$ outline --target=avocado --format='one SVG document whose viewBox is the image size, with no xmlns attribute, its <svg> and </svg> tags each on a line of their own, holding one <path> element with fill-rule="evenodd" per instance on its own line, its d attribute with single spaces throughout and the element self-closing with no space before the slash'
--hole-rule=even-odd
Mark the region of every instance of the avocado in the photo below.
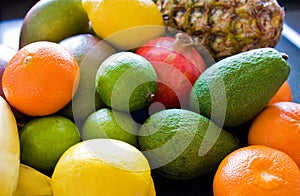
<svg viewBox="0 0 300 196">
<path fill-rule="evenodd" d="M 233 135 L 214 124 L 207 118 L 197 113 L 183 109 L 167 109 L 158 112 L 150 116 L 141 127 L 140 130 L 138 139 L 140 148 L 148 160 L 151 168 L 155 172 L 165 177 L 173 179 L 189 179 L 197 177 L 212 171 L 217 168 L 218 165 L 225 156 L 234 150 L 238 148 L 239 144 Z"/>
<path fill-rule="evenodd" d="M 258 48 L 231 56 L 217 62 L 202 73 L 196 81 L 192 89 L 189 100 L 189 109 L 205 116 L 220 126 L 227 127 L 235 127 L 244 123 L 250 120 L 254 117 L 267 105 L 269 101 L 276 93 L 280 87 L 288 78 L 290 71 L 290 67 L 287 61 L 287 56 L 273 48 Z"/>
</svg>

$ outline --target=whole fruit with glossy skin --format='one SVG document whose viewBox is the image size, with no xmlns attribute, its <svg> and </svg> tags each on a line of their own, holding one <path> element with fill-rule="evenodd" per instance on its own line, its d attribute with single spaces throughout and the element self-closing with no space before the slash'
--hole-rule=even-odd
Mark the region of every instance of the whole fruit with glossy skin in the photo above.
<svg viewBox="0 0 300 196">
<path fill-rule="evenodd" d="M 47 175 L 51 175 L 57 162 L 60 157 L 68 148 L 77 143 L 81 141 L 80 134 L 78 129 L 76 125 L 69 119 L 65 117 L 53 115 L 44 117 L 36 118 L 30 121 L 24 125 L 19 134 L 20 140 L 21 158 L 21 162 L 36 169 L 37 170 Z"/>
<path fill-rule="evenodd" d="M 158 78 L 158 88 L 153 99 L 152 103 L 159 102 L 166 108 L 182 108 L 186 107 L 191 89 L 194 83 L 201 73 L 205 70 L 207 66 L 210 66 L 213 62 L 208 59 L 203 59 L 202 57 L 192 45 L 194 41 L 187 34 L 177 33 L 176 38 L 168 37 L 160 37 L 152 40 L 142 45 L 136 52 L 138 54 L 146 58 L 151 63 L 155 70 Z"/>
<path fill-rule="evenodd" d="M 18 182 L 19 173 L 20 155 L 20 151 L 19 138 L 16 119 L 15 118 L 8 103 L 4 99 L 4 98 L 0 96 L 0 166 L 1 164 L 0 170 L 1 176 L 0 181 L 1 185 L 0 190 L 0 195 L 13 195 L 16 189 Z"/>
<path fill-rule="evenodd" d="M 147 41 L 148 41 L 163 34 L 165 30 L 163 19 L 157 6 L 150 0 L 82 0 L 82 4 L 89 18 L 92 28 L 97 36 L 107 41 L 115 47 L 122 50 L 126 50 L 138 47 Z"/>
<path fill-rule="evenodd" d="M 20 49 L 21 48 L 30 43 L 38 41 L 45 41 L 58 42 L 68 37 L 78 34 L 84 33 L 89 31 L 89 21 L 87 15 L 84 10 L 81 4 L 81 0 L 41 0 L 36 3 L 25 15 L 21 29 L 19 45 Z"/>
<path fill-rule="evenodd" d="M 20 165 L 19 174 L 18 185 L 16 190 L 14 194 L 14 196 L 28 195 L 53 195 L 52 191 L 51 182 L 51 178 L 33 168 L 21 163 Z"/>
<path fill-rule="evenodd" d="M 123 111 L 130 112 L 138 110 L 144 107 L 149 104 L 152 99 L 157 88 L 157 77 L 155 71 L 150 62 L 143 57 L 139 55 L 132 52 L 119 52 L 112 55 L 103 61 L 98 70 L 95 78 L 96 90 L 102 100 L 105 104 L 113 109 Z"/>
<path fill-rule="evenodd" d="M 293 98 L 292 91 L 288 82 L 289 81 L 285 81 L 279 89 L 273 98 L 270 100 L 268 105 L 274 104 L 275 103 L 284 101 L 288 102 L 292 102 L 293 100 Z"/>
<path fill-rule="evenodd" d="M 215 174 L 213 182 L 213 196 L 236 195 L 250 196 L 255 195 L 263 196 L 268 195 L 276 196 L 291 195 L 300 195 L 300 171 L 293 159 L 283 152 L 272 148 L 261 145 L 253 145 L 237 149 L 225 157 L 220 164 Z"/>
<path fill-rule="evenodd" d="M 8 63 L 3 74 L 2 85 L 5 96 L 9 103 L 11 105 L 19 111 L 30 116 L 43 116 L 52 114 L 58 111 L 68 104 L 75 93 L 78 86 L 80 75 L 80 70 L 76 60 L 66 48 L 56 43 L 45 41 L 39 41 L 26 45 L 18 51 Z"/>
<path fill-rule="evenodd" d="M 127 113 L 122 112 L 114 110 L 110 108 L 102 108 L 90 114 L 84 123 L 82 127 L 81 134 L 82 140 L 86 140 L 98 138 L 107 138 L 120 140 L 137 147 L 137 140 L 138 128 L 135 122 Z"/>
<path fill-rule="evenodd" d="M 248 134 L 248 145 L 262 145 L 277 149 L 289 155 L 296 163 L 300 168 L 300 154 L 299 150 L 300 146 L 299 140 L 300 136 L 299 128 L 300 124 L 300 104 L 293 102 L 278 102 L 268 106 L 254 118 L 251 124 Z"/>
<path fill-rule="evenodd" d="M 235 0 L 220 0 L 216 1 L 206 0 L 152 0 L 156 3 L 160 10 L 167 26 L 183 31 L 193 36 L 196 43 L 200 43 L 208 48 L 215 59 L 219 60 L 232 55 L 252 49 L 266 47 L 274 47 L 280 40 L 283 26 L 283 22 L 285 14 L 284 9 L 280 6 L 276 0 L 253 0 L 249 1 Z"/>
<path fill-rule="evenodd" d="M 127 143 L 118 140 L 110 139 L 91 139 L 79 143 L 69 148 L 60 158 L 55 168 L 52 178 L 52 183 L 53 195 L 58 196 L 66 196 L 70 195 L 74 196 L 89 195 L 118 196 L 116 195 L 129 196 L 137 195 L 144 196 L 154 196 L 156 195 L 153 181 L 151 175 L 151 169 L 146 158 L 144 156 L 138 149 Z"/>
</svg>

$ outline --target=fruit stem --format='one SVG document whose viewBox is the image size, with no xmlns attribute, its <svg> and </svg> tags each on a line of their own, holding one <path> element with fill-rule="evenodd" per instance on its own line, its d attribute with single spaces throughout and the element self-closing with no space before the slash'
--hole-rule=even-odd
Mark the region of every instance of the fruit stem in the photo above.
<svg viewBox="0 0 300 196">
<path fill-rule="evenodd" d="M 25 66 L 29 64 L 32 60 L 32 57 L 30 56 L 26 56 L 23 62 L 23 63 Z"/>
<path fill-rule="evenodd" d="M 287 61 L 288 59 L 288 55 L 284 53 L 281 53 L 282 58 Z"/>
<path fill-rule="evenodd" d="M 190 53 L 192 49 L 193 41 L 187 34 L 179 33 L 178 32 L 175 36 L 175 40 L 172 44 L 175 49 L 181 53 L 185 54 L 189 54 Z"/>
<path fill-rule="evenodd" d="M 148 93 L 148 95 L 147 96 L 149 101 L 152 101 L 153 100 L 155 95 L 152 93 Z"/>
</svg>

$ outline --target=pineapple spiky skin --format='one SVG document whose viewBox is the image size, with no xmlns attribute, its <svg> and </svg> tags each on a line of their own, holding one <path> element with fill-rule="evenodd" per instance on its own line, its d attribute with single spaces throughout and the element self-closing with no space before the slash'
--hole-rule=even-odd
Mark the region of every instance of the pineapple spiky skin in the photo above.
<svg viewBox="0 0 300 196">
<path fill-rule="evenodd" d="M 284 8 L 280 6 L 276 0 L 154 0 L 161 12 L 167 26 L 187 33 L 193 37 L 195 43 L 201 43 L 211 54 L 216 61 L 226 57 L 242 52 L 257 48 L 268 47 L 275 47 L 280 40 L 281 36 L 285 13 Z"/>
</svg>

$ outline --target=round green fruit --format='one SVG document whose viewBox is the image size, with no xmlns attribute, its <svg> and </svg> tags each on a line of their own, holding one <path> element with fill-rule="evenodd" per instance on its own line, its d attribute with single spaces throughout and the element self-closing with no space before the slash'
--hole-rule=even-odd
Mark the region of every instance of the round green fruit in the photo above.
<svg viewBox="0 0 300 196">
<path fill-rule="evenodd" d="M 150 62 L 143 57 L 134 53 L 130 52 L 119 52 L 112 55 L 103 62 L 100 66 L 96 75 L 96 89 L 100 97 L 105 104 L 114 109 L 122 111 L 135 111 L 140 109 L 144 107 L 149 104 L 153 97 L 156 91 L 157 87 L 157 78 L 156 73 Z"/>
<path fill-rule="evenodd" d="M 72 121 L 67 118 L 60 116 L 48 116 L 46 117 L 36 118 L 25 124 L 25 126 L 21 129 L 20 134 L 20 142 L 21 158 L 21 162 L 30 166 L 45 174 L 50 175 L 53 171 L 56 164 L 61 155 L 70 147 L 75 144 L 81 141 L 80 135 L 76 125 Z"/>
<path fill-rule="evenodd" d="M 82 7 L 81 0 L 40 0 L 29 10 L 24 18 L 24 21 L 21 28 L 20 38 L 20 42 L 19 44 L 20 48 L 30 43 L 37 41 L 45 41 L 58 42 L 66 38 L 77 34 L 84 33 L 89 31 L 89 21 L 87 15 Z"/>
<path fill-rule="evenodd" d="M 95 112 L 90 115 L 87 119 L 83 125 L 82 130 L 82 136 L 83 140 L 93 139 L 100 138 L 107 138 L 120 140 L 130 144 L 137 147 L 137 140 L 138 128 L 134 120 L 126 113 L 118 111 L 115 111 L 109 108 L 102 108 Z"/>
</svg>

